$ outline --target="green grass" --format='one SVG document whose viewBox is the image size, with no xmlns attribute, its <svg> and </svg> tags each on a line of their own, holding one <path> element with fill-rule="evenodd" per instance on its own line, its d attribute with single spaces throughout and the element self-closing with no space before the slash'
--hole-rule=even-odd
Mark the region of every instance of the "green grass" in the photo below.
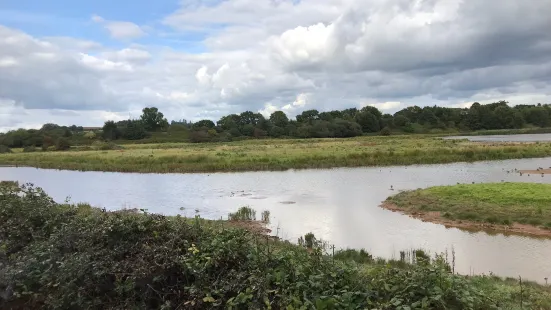
<svg viewBox="0 0 551 310">
<path fill-rule="evenodd" d="M 480 143 L 463 140 L 446 140 L 431 136 L 392 136 L 388 137 L 362 137 L 347 139 L 311 139 L 303 140 L 291 139 L 249 140 L 236 142 L 196 144 L 183 143 L 141 144 L 125 144 L 123 150 L 80 150 L 76 147 L 70 151 L 0 154 L 0 165 L 18 165 L 45 168 L 91 171 L 144 172 L 168 173 L 203 172 L 219 172 L 316 168 L 400 165 L 448 163 L 453 162 L 543 157 L 551 156 L 551 143 Z"/>
<path fill-rule="evenodd" d="M 468 220 L 498 224 L 509 224 L 513 222 L 538 226 L 545 226 L 551 223 L 551 184 L 523 183 L 490 183 L 488 184 L 465 184 L 450 186 L 440 186 L 399 193 L 388 200 L 408 213 L 415 212 L 425 212 L 438 211 L 448 219 L 457 220 Z"/>
<path fill-rule="evenodd" d="M 374 260 L 366 251 L 345 250 L 336 252 L 334 257 L 316 242 L 315 247 L 310 249 L 284 241 L 274 240 L 247 230 L 237 228 L 223 221 L 209 221 L 198 218 L 170 217 L 140 212 L 108 212 L 85 205 L 57 204 L 39 188 L 0 186 L 0 309 L 305 309 L 550 309 L 551 295 L 549 288 L 532 283 L 521 283 L 490 276 L 467 277 L 455 274 L 442 256 L 429 258 L 423 251 L 402 252 L 400 261 Z"/>
</svg>

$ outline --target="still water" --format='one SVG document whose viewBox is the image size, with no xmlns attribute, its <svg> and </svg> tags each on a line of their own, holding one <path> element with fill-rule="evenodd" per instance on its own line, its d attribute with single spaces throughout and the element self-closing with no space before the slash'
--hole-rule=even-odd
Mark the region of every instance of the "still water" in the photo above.
<svg viewBox="0 0 551 310">
<path fill-rule="evenodd" d="M 86 202 L 109 209 L 132 208 L 144 208 L 148 211 L 170 215 L 181 214 L 192 216 L 198 213 L 203 217 L 214 219 L 222 217 L 244 205 L 249 205 L 258 211 L 269 210 L 275 235 L 294 241 L 300 236 L 310 232 L 340 248 L 364 248 L 374 255 L 388 258 L 399 257 L 399 251 L 420 248 L 436 253 L 456 251 L 456 270 L 464 274 L 492 272 L 501 276 L 523 277 L 540 282 L 546 277 L 551 277 L 551 240 L 515 236 L 491 235 L 484 232 L 469 232 L 425 222 L 379 208 L 381 202 L 397 191 L 458 183 L 515 181 L 551 183 L 551 175 L 523 176 L 505 171 L 513 169 L 531 169 L 551 166 L 551 158 L 470 163 L 364 168 L 347 168 L 274 172 L 223 173 L 207 174 L 150 174 L 61 171 L 30 168 L 0 167 L 0 180 L 16 180 L 20 182 L 31 182 L 43 188 L 58 202 L 70 197 L 72 202 Z"/>
<path fill-rule="evenodd" d="M 443 139 L 467 139 L 471 141 L 478 142 L 551 142 L 551 134 L 518 134 L 516 135 L 493 135 L 471 136 L 456 136 L 446 137 Z"/>
</svg>

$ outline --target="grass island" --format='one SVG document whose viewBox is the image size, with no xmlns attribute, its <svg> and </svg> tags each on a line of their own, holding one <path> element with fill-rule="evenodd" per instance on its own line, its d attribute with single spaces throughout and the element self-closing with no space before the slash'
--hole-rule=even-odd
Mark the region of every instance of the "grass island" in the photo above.
<svg viewBox="0 0 551 310">
<path fill-rule="evenodd" d="M 461 184 L 450 186 L 441 186 L 402 192 L 389 198 L 383 203 L 382 207 L 407 214 L 425 221 L 437 223 L 459 228 L 478 230 L 492 230 L 518 234 L 538 236 L 551 236 L 551 184 L 521 183 L 482 183 L 480 184 Z"/>
</svg>

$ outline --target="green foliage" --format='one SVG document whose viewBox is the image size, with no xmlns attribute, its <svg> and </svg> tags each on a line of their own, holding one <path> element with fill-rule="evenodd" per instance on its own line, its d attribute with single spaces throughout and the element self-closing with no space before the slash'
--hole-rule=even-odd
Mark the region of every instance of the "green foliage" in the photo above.
<svg viewBox="0 0 551 310">
<path fill-rule="evenodd" d="M 121 135 L 123 139 L 132 140 L 138 140 L 146 138 L 148 135 L 146 128 L 142 120 L 129 120 L 125 122 L 125 126 L 121 129 L 122 133 Z"/>
<path fill-rule="evenodd" d="M 106 121 L 102 129 L 102 135 L 104 139 L 109 140 L 114 140 L 119 139 L 122 135 L 121 131 L 117 126 L 117 124 L 113 121 Z"/>
<path fill-rule="evenodd" d="M 61 137 L 57 139 L 55 147 L 55 150 L 60 151 L 65 151 L 70 149 L 71 147 L 70 141 L 67 138 Z"/>
<path fill-rule="evenodd" d="M 8 147 L 4 145 L 0 145 L 0 154 L 8 153 L 12 153 L 12 150 Z"/>
<path fill-rule="evenodd" d="M 288 125 L 289 121 L 288 117 L 287 116 L 284 112 L 280 111 L 276 111 L 271 114 L 269 119 L 272 124 L 281 128 L 284 128 Z"/>
<path fill-rule="evenodd" d="M 550 296 L 541 287 L 527 284 L 520 285 L 488 277 L 464 277 L 452 274 L 449 267 L 442 258 L 419 260 L 409 265 L 404 263 L 397 267 L 383 260 L 371 261 L 368 253 L 354 254 L 343 252 L 333 257 L 287 243 L 270 239 L 225 223 L 141 213 L 129 211 L 108 212 L 83 205 L 57 204 L 41 190 L 32 186 L 0 186 L 0 309 L 187 309 L 225 308 L 232 309 L 508 309 L 518 306 L 522 288 L 522 302 L 537 309 L 548 309 Z"/>
<path fill-rule="evenodd" d="M 164 129 L 168 128 L 168 122 L 162 113 L 155 107 L 147 107 L 142 110 L 141 120 L 145 128 L 145 130 L 150 131 L 164 130 Z"/>
<path fill-rule="evenodd" d="M 101 151 L 108 150 L 117 150 L 122 149 L 122 147 L 112 142 L 108 141 L 94 141 L 96 142 L 92 143 L 92 149 L 97 150 L 103 150 Z"/>
<path fill-rule="evenodd" d="M 389 127 L 385 127 L 381 130 L 380 134 L 383 136 L 389 136 L 391 135 L 391 131 Z"/>
<path fill-rule="evenodd" d="M 23 152 L 36 152 L 37 150 L 37 148 L 33 145 L 29 145 L 31 146 L 27 146 L 23 148 Z"/>
</svg>

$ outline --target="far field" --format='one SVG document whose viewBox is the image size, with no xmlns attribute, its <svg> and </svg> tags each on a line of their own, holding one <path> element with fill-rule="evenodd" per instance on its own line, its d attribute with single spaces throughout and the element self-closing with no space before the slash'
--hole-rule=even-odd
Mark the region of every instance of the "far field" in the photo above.
<svg viewBox="0 0 551 310">
<path fill-rule="evenodd" d="M 463 228 L 504 230 L 514 233 L 527 234 L 545 236 L 551 236 L 551 184 L 523 183 L 491 183 L 487 184 L 463 184 L 451 186 L 441 186 L 402 192 L 390 198 L 383 204 L 385 208 L 402 212 L 427 221 Z"/>
<path fill-rule="evenodd" d="M 15 149 L 13 154 L 0 154 L 0 165 L 17 165 L 47 168 L 94 171 L 181 173 L 192 172 L 219 172 L 316 168 L 400 165 L 445 163 L 466 161 L 495 160 L 542 157 L 551 156 L 551 143 L 480 143 L 463 140 L 446 140 L 432 136 L 374 136 L 345 139 L 288 139 L 247 140 L 238 142 L 193 144 L 188 143 L 138 144 L 124 144 L 120 150 L 93 150 L 89 148 L 73 148 L 69 151 L 53 152 L 35 152 L 25 153 Z"/>
</svg>

